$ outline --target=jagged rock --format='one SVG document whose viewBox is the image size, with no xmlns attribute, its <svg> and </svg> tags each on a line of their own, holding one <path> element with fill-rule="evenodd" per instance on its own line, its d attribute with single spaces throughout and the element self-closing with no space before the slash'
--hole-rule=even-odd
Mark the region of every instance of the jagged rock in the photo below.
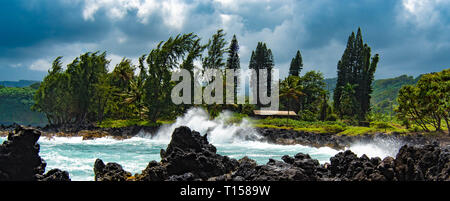
<svg viewBox="0 0 450 201">
<path fill-rule="evenodd" d="M 239 165 L 237 169 L 234 173 L 235 180 L 241 180 L 241 178 L 244 179 L 249 177 L 255 172 L 255 168 L 257 165 L 256 161 L 252 160 L 246 156 L 237 161 L 239 162 Z"/>
<path fill-rule="evenodd" d="M 68 174 L 61 177 L 54 175 L 57 171 L 50 171 L 45 175 L 43 175 L 45 171 L 46 163 L 39 155 L 40 146 L 37 142 L 41 135 L 40 131 L 32 128 L 28 128 L 17 125 L 13 132 L 10 132 L 7 139 L 0 147 L 0 181 L 34 181 L 42 179 L 49 181 L 57 178 L 59 179 L 70 180 Z"/>
<path fill-rule="evenodd" d="M 258 165 L 254 160 L 244 157 L 238 161 L 216 153 L 216 148 L 208 142 L 206 135 L 202 136 L 197 132 L 185 127 L 178 127 L 172 135 L 172 139 L 166 150 L 161 150 L 161 162 L 151 161 L 143 172 L 135 176 L 136 181 L 195 181 L 199 180 L 218 181 L 387 181 L 446 180 L 450 180 L 450 152 L 446 149 L 441 148 L 437 145 L 415 146 L 403 146 L 395 159 L 391 157 L 387 157 L 382 160 L 378 157 L 369 158 L 365 155 L 359 157 L 349 150 L 341 152 L 330 158 L 330 164 L 319 164 L 318 160 L 313 159 L 307 154 L 299 153 L 293 156 L 284 155 L 281 161 L 270 159 L 266 165 Z M 125 180 L 129 175 L 118 164 L 104 165 L 101 160 L 96 162 L 95 167 L 96 175 L 104 175 L 111 180 Z"/>
<path fill-rule="evenodd" d="M 126 181 L 130 176 L 131 178 L 131 173 L 128 172 L 124 170 L 123 169 L 121 165 L 116 163 L 108 163 L 105 165 L 101 159 L 97 159 L 95 162 L 94 167 L 95 181 Z"/>
<path fill-rule="evenodd" d="M 184 177 L 172 177 L 178 175 L 184 175 L 187 173 L 191 173 L 189 178 L 194 179 L 199 178 L 205 180 L 209 178 L 229 173 L 237 168 L 239 164 L 237 160 L 216 154 L 216 148 L 208 142 L 206 135 L 202 137 L 197 131 L 192 131 L 187 127 L 181 126 L 183 127 L 176 128 L 172 135 L 172 138 L 166 150 L 161 150 L 161 163 L 151 162 L 143 172 L 137 178 L 140 180 L 146 180 L 155 181 L 171 179 L 179 179 Z"/>
<path fill-rule="evenodd" d="M 268 164 L 255 167 L 255 171 L 249 176 L 244 179 L 251 181 L 314 181 L 318 179 L 314 175 L 310 175 L 306 174 L 305 170 L 290 164 L 275 160 L 270 159 Z"/>
<path fill-rule="evenodd" d="M 40 176 L 40 175 L 37 177 L 41 177 L 37 180 L 42 181 L 71 181 L 69 175 L 70 174 L 66 171 L 64 171 L 57 169 L 53 169 L 49 171 L 44 175 Z"/>
<path fill-rule="evenodd" d="M 413 146 L 408 146 L 406 145 L 401 148 L 398 153 L 395 160 L 395 166 L 396 176 L 399 181 L 424 180 L 431 180 L 450 181 L 450 174 L 449 170 L 450 162 L 450 154 L 448 149 L 442 149 L 436 144 L 430 144 L 421 147 Z"/>
</svg>

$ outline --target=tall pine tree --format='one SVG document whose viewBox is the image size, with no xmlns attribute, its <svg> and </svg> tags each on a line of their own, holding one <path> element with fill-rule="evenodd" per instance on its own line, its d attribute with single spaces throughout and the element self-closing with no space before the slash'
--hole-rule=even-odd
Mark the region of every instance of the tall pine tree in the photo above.
<svg viewBox="0 0 450 201">
<path fill-rule="evenodd" d="M 235 35 L 234 34 L 230 45 L 228 51 L 228 57 L 226 67 L 226 69 L 231 69 L 235 70 L 234 85 L 234 93 L 235 103 L 237 99 L 237 92 L 238 88 L 237 87 L 237 83 L 239 75 L 236 70 L 239 70 L 240 68 L 240 59 L 238 53 L 239 49 L 239 45 Z"/>
<path fill-rule="evenodd" d="M 373 57 L 371 57 L 371 48 L 363 42 L 361 30 L 359 27 L 356 36 L 353 31 L 349 37 L 346 49 L 342 57 L 337 66 L 337 71 L 338 77 L 336 87 L 334 91 L 334 104 L 335 110 L 339 113 L 340 117 L 348 117 L 352 118 L 355 117 L 360 121 L 365 120 L 366 116 L 370 109 L 370 101 L 372 90 L 372 83 L 374 79 L 374 75 L 379 59 L 378 53 Z M 351 108 L 355 108 L 352 110 L 342 110 L 342 100 L 343 98 L 355 100 L 355 105 Z M 343 91 L 348 84 L 354 86 L 354 93 L 352 93 L 351 97 L 344 97 L 344 93 L 347 96 L 350 93 L 345 93 Z"/>
<path fill-rule="evenodd" d="M 257 91 L 256 95 L 257 103 L 257 107 L 261 107 L 259 89 L 260 88 L 259 84 L 260 77 L 259 73 L 261 69 L 267 69 L 267 80 L 265 86 L 260 86 L 262 87 L 266 87 L 267 89 L 267 95 L 269 96 L 271 92 L 272 72 L 274 66 L 274 62 L 273 55 L 271 50 L 267 48 L 266 44 L 262 42 L 258 42 L 258 44 L 255 50 L 256 51 L 252 51 L 251 59 L 250 60 L 249 69 L 254 69 L 256 74 L 252 75 L 252 77 L 255 77 L 256 81 L 257 81 L 256 86 L 252 86 L 252 88 Z"/>
<path fill-rule="evenodd" d="M 291 76 L 299 76 L 302 69 L 303 65 L 302 57 L 300 51 L 298 50 L 295 57 L 292 60 L 290 65 L 289 74 Z"/>
</svg>

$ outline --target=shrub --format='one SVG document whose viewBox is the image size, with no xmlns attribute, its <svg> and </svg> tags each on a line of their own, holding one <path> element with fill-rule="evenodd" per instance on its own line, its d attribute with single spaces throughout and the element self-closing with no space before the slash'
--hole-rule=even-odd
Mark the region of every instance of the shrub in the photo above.
<svg viewBox="0 0 450 201">
<path fill-rule="evenodd" d="M 339 125 L 325 125 L 324 128 L 325 131 L 329 133 L 339 133 L 345 130 L 345 128 L 343 126 Z"/>
<path fill-rule="evenodd" d="M 318 120 L 317 115 L 312 112 L 309 110 L 301 110 L 298 115 L 299 115 L 300 120 L 314 122 L 312 121 L 316 121 Z"/>
<path fill-rule="evenodd" d="M 372 122 L 370 122 L 370 127 L 374 128 L 385 129 L 391 129 L 395 128 L 388 122 L 376 121 Z"/>
<path fill-rule="evenodd" d="M 338 118 L 336 114 L 331 114 L 327 116 L 326 121 L 336 121 Z"/>
</svg>

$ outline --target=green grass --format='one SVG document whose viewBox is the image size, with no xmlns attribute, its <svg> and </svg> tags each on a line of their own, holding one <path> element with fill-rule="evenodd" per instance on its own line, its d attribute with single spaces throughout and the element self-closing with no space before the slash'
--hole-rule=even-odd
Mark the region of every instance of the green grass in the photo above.
<svg viewBox="0 0 450 201">
<path fill-rule="evenodd" d="M 302 121 L 292 119 L 280 118 L 268 118 L 264 119 L 252 120 L 254 126 L 257 127 L 273 128 L 282 129 L 291 129 L 301 131 L 316 133 L 332 133 L 340 135 L 346 135 L 353 136 L 366 134 L 383 133 L 391 133 L 395 132 L 400 133 L 405 133 L 409 131 L 398 124 L 387 122 L 371 122 L 371 127 L 349 126 L 342 122 L 338 121 L 335 122 L 331 121 L 322 122 L 318 121 L 314 122 Z"/>
<path fill-rule="evenodd" d="M 109 120 L 105 120 L 100 124 L 97 126 L 104 128 L 116 128 L 127 127 L 136 125 L 141 126 L 146 126 L 155 127 L 159 126 L 163 124 L 169 124 L 173 123 L 173 121 L 163 120 L 159 120 L 155 123 L 150 123 L 149 121 L 143 120 L 134 119 L 120 120 L 115 120 L 107 119 Z"/>
</svg>

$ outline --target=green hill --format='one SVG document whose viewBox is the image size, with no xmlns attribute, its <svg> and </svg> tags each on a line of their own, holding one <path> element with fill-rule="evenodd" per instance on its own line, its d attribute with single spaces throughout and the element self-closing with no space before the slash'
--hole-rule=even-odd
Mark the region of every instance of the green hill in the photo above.
<svg viewBox="0 0 450 201">
<path fill-rule="evenodd" d="M 33 105 L 33 97 L 35 93 L 37 88 L 36 83 L 31 87 L 4 87 L 0 85 L 0 124 L 7 124 L 17 123 L 27 125 L 43 125 L 48 124 L 44 114 L 37 112 L 31 111 L 30 107 Z"/>
<path fill-rule="evenodd" d="M 373 107 L 373 111 L 377 112 L 381 112 L 385 113 L 390 112 L 393 106 L 397 104 L 396 100 L 398 92 L 401 87 L 405 85 L 411 85 L 416 84 L 420 77 L 415 78 L 411 76 L 401 75 L 401 76 L 393 78 L 375 80 L 373 84 L 373 90 L 371 98 L 371 103 Z M 327 85 L 326 88 L 331 94 L 336 86 L 337 78 L 329 78 L 324 80 Z"/>
<path fill-rule="evenodd" d="M 26 80 L 21 80 L 17 81 L 0 81 L 0 85 L 7 87 L 26 87 L 31 85 L 35 83 L 37 83 L 40 81 Z"/>
</svg>

